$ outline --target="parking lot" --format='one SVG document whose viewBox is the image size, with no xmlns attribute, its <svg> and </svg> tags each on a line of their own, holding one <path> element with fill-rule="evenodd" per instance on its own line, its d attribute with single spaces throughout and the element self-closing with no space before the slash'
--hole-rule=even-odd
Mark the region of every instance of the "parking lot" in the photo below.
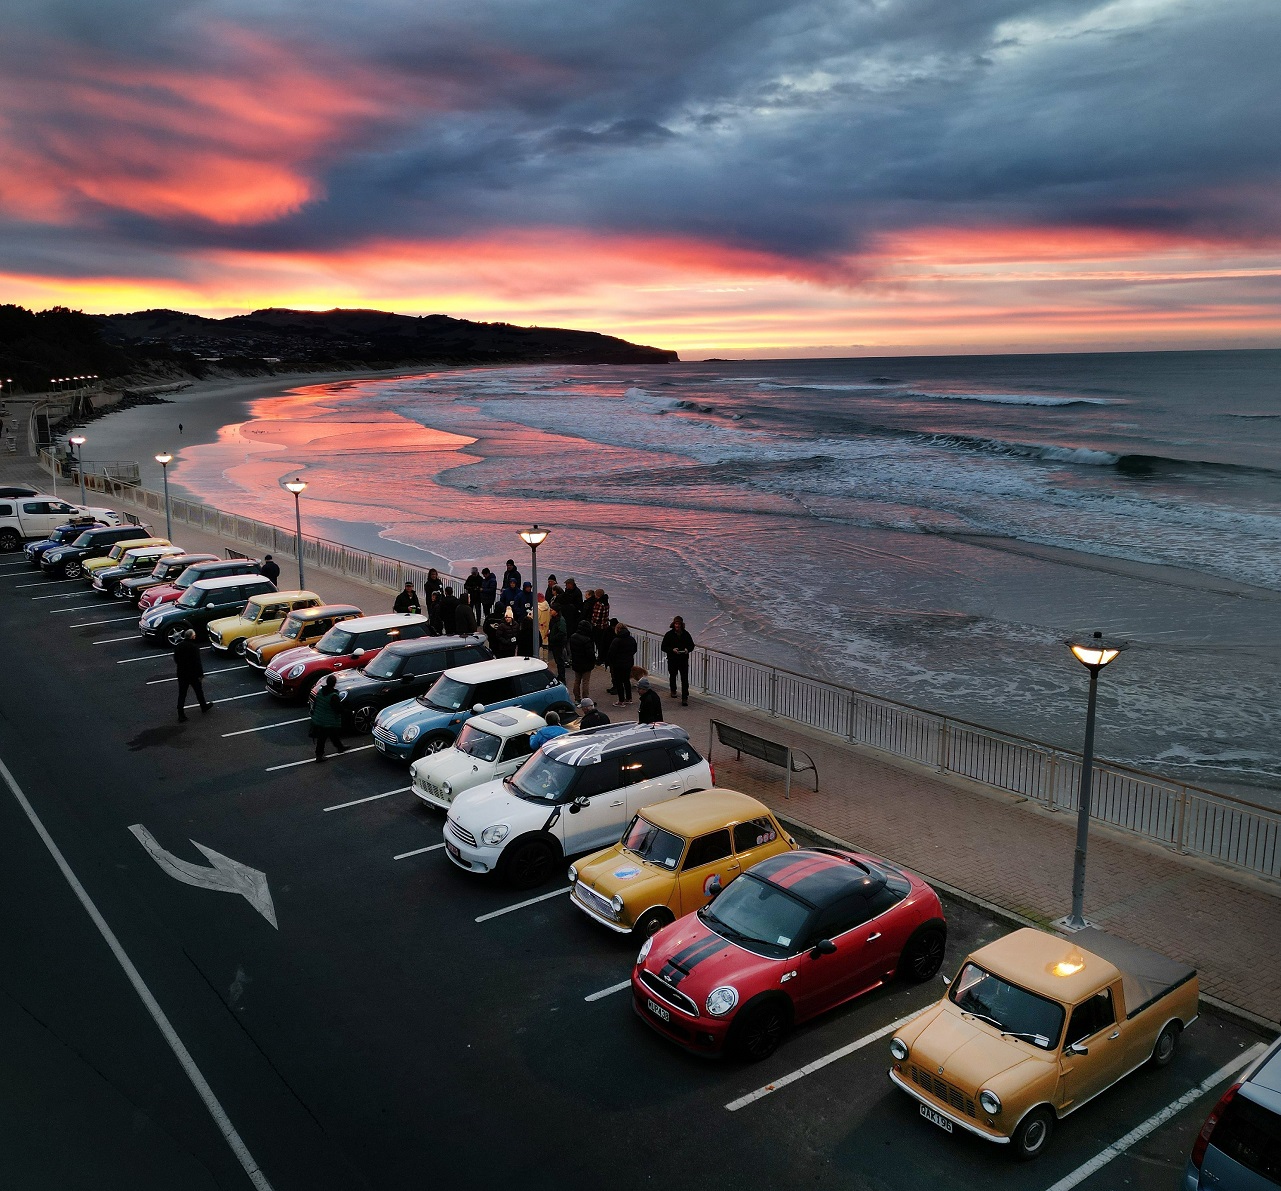
<svg viewBox="0 0 1281 1191">
<path fill-rule="evenodd" d="M 944 985 L 890 986 L 797 1031 L 767 1062 L 754 1066 L 694 1059 L 665 1043 L 634 1018 L 625 985 L 637 944 L 598 928 L 570 906 L 563 881 L 524 894 L 456 871 L 441 853 L 443 818 L 407 793 L 407 771 L 377 757 L 367 736 L 317 766 L 307 737 L 306 708 L 268 696 L 257 671 L 205 647 L 206 691 L 215 709 L 177 723 L 172 656 L 142 640 L 127 606 L 90 594 L 83 582 L 51 582 L 10 555 L 0 556 L 0 614 L 8 669 L 0 709 L 0 757 L 165 1014 L 271 1187 L 537 1186 L 697 1186 L 739 1178 L 757 1186 L 1070 1188 L 1173 1188 L 1216 1088 L 1262 1037 L 1228 1019 L 1204 1012 L 1167 1070 L 1143 1069 L 1063 1122 L 1041 1161 L 1017 1167 L 998 1148 L 932 1127 L 886 1079 L 888 1030 L 941 995 Z M 49 1097 L 87 1080 L 75 1142 L 41 1137 L 14 1116 L 0 1152 L 0 1183 L 46 1163 L 105 1153 L 95 1174 L 46 1186 L 134 1186 L 250 1186 L 249 1178 L 16 801 L 6 792 L 0 818 L 5 860 L 4 994 L 32 1020 L 31 1071 L 8 1071 Z M 166 855 L 194 870 L 212 863 L 196 844 L 264 874 L 270 903 L 175 879 Z M 945 899 L 950 928 L 946 975 L 967 952 L 1009 929 L 979 910 Z M 65 1080 L 48 1056 L 68 1051 Z M 1107 1161 L 1115 1142 L 1151 1126 Z"/>
</svg>

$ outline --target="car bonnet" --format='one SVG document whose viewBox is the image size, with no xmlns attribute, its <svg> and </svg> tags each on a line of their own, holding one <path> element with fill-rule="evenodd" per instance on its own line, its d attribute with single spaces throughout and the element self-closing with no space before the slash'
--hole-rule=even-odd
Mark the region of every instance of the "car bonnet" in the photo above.
<svg viewBox="0 0 1281 1191">
<path fill-rule="evenodd" d="M 930 1021 L 911 1044 L 909 1059 L 935 1072 L 973 1094 L 999 1075 L 1024 1062 L 1037 1062 L 1036 1057 L 1028 1054 L 1028 1048 L 1013 1040 L 1000 1037 L 995 1029 L 966 1015 L 949 1001 Z M 1052 1052 L 1045 1052 L 1047 1061 Z"/>
<path fill-rule="evenodd" d="M 633 905 L 633 899 L 649 896 L 660 888 L 670 893 L 675 877 L 675 871 L 659 867 L 628 852 L 620 844 L 587 858 L 576 865 L 580 880 L 609 900 L 616 894 L 622 895 L 626 904 Z"/>
<path fill-rule="evenodd" d="M 304 663 L 316 657 L 315 651 L 309 646 L 296 646 L 276 654 L 271 660 L 270 669 L 282 673 L 293 665 L 299 663 Z"/>
<path fill-rule="evenodd" d="M 542 806 L 527 802 L 510 793 L 502 779 L 489 781 L 460 793 L 452 804 L 449 816 L 477 836 L 488 826 L 504 821 L 513 828 L 510 838 L 531 826 L 538 827 L 550 816 L 553 806 Z"/>
<path fill-rule="evenodd" d="M 414 774 L 430 780 L 438 784 L 447 782 L 453 785 L 461 780 L 475 779 L 475 783 L 492 780 L 493 762 L 481 762 L 451 747 L 434 754 L 429 754 L 415 762 L 412 767 Z M 482 774 L 489 775 L 482 778 Z"/>
<path fill-rule="evenodd" d="M 766 969 L 773 985 L 778 979 L 773 975 L 783 971 L 778 962 L 764 959 L 726 940 L 704 925 L 696 914 L 682 918 L 655 937 L 655 943 L 643 966 L 662 981 L 690 997 L 701 1007 L 706 995 L 721 984 L 733 984 L 738 991 L 742 1002 L 756 993 L 760 970 Z"/>
</svg>

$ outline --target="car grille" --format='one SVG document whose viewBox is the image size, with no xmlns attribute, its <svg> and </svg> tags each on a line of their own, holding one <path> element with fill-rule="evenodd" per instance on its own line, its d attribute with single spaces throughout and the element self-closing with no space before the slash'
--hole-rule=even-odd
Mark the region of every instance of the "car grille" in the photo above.
<svg viewBox="0 0 1281 1191">
<path fill-rule="evenodd" d="M 266 671 L 265 678 L 266 684 L 273 689 L 283 689 L 284 685 L 284 681 L 279 672 L 270 669 Z"/>
<path fill-rule="evenodd" d="M 695 1002 L 691 998 L 671 987 L 647 970 L 643 970 L 641 974 L 641 982 L 657 997 L 687 1014 L 698 1017 L 698 1008 Z"/>
<path fill-rule="evenodd" d="M 609 901 L 580 881 L 575 884 L 575 895 L 583 904 L 597 913 L 612 920 L 617 922 L 618 916 Z"/>
<path fill-rule="evenodd" d="M 92 587 L 100 591 L 105 589 L 105 583 L 103 578 L 99 575 L 93 579 Z"/>
<path fill-rule="evenodd" d="M 376 725 L 373 730 L 373 735 L 376 740 L 381 740 L 383 743 L 391 745 L 398 743 L 396 735 L 390 730 L 380 725 Z"/>
<path fill-rule="evenodd" d="M 207 630 L 207 634 L 212 644 L 216 646 L 221 645 L 222 640 L 220 635 L 211 628 Z"/>
<path fill-rule="evenodd" d="M 975 1101 L 958 1088 L 919 1066 L 913 1065 L 911 1069 L 913 1081 L 940 1101 L 971 1117 L 976 1117 Z"/>
<path fill-rule="evenodd" d="M 476 846 L 477 842 L 475 836 L 469 831 L 459 825 L 456 821 L 451 818 L 446 819 L 453 832 L 459 839 L 471 846 Z"/>
<path fill-rule="evenodd" d="M 247 663 L 257 669 L 261 670 L 265 669 L 265 664 L 262 659 L 261 653 L 256 649 L 247 649 L 244 657 Z"/>
<path fill-rule="evenodd" d="M 452 798 L 444 793 L 443 789 L 425 777 L 416 776 L 413 783 L 426 795 L 439 801 L 447 803 L 452 802 Z"/>
</svg>

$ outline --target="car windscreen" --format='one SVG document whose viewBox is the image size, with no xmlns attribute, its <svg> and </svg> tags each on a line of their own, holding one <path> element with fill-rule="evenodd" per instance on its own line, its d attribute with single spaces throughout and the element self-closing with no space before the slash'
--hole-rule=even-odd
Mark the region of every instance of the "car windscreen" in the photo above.
<svg viewBox="0 0 1281 1191">
<path fill-rule="evenodd" d="M 454 746 L 460 752 L 481 761 L 492 762 L 496 760 L 502 743 L 501 738 L 476 725 L 469 723 L 464 726 L 457 739 Z"/>
<path fill-rule="evenodd" d="M 442 710 L 455 711 L 463 707 L 471 688 L 468 684 L 456 680 L 446 675 L 442 675 L 428 692 L 418 697 L 418 701 L 424 705 Z"/>
<path fill-rule="evenodd" d="M 192 565 L 187 567 L 179 576 L 175 581 L 175 586 L 181 589 L 185 589 L 202 577 L 202 573 L 197 565 Z"/>
<path fill-rule="evenodd" d="M 81 527 L 58 528 L 51 536 L 51 540 L 58 543 L 65 543 L 74 542 L 86 532 Z"/>
<path fill-rule="evenodd" d="M 576 768 L 563 762 L 554 760 L 540 751 L 531 756 L 519 770 L 506 781 L 518 796 L 527 801 L 553 804 L 567 801 L 577 774 Z"/>
<path fill-rule="evenodd" d="M 176 601 L 176 606 L 184 608 L 193 608 L 201 606 L 207 593 L 201 589 L 193 586 L 187 588 Z"/>
<path fill-rule="evenodd" d="M 727 887 L 712 903 L 698 911 L 700 918 L 712 928 L 729 939 L 770 955 L 787 955 L 795 952 L 811 910 L 808 905 L 774 885 L 747 873 Z"/>
<path fill-rule="evenodd" d="M 293 640 L 298 638 L 305 622 L 301 618 L 294 616 L 289 616 L 279 631 L 280 635 L 285 638 Z"/>
<path fill-rule="evenodd" d="M 151 572 L 151 577 L 158 578 L 164 578 L 171 574 L 173 570 L 173 564 L 168 562 L 164 558 L 157 560 Z"/>
<path fill-rule="evenodd" d="M 316 645 L 315 649 L 320 653 L 333 656 L 349 653 L 355 639 L 355 634 L 336 627 L 329 630 Z"/>
<path fill-rule="evenodd" d="M 391 679 L 397 677 L 404 668 L 405 657 L 383 649 L 375 659 L 364 668 L 364 672 L 367 676 L 379 679 Z"/>
<path fill-rule="evenodd" d="M 974 963 L 967 963 L 950 986 L 948 997 L 960 1009 L 992 1025 L 1003 1033 L 1019 1038 L 1045 1050 L 1056 1048 L 1063 1027 L 1065 1013 L 1062 1006 L 1053 1001 L 1014 985 Z"/>
<path fill-rule="evenodd" d="M 683 838 L 650 823 L 638 815 L 633 819 L 622 840 L 622 844 L 625 849 L 654 864 L 673 869 L 678 865 L 686 843 Z"/>
<path fill-rule="evenodd" d="M 75 538 L 73 545 L 77 547 L 89 547 L 93 545 L 95 540 L 91 531 L 85 531 Z"/>
</svg>

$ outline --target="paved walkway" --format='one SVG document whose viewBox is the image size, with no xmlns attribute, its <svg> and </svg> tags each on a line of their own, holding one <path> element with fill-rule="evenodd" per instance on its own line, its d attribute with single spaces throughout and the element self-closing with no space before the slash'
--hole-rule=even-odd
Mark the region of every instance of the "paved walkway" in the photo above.
<svg viewBox="0 0 1281 1191">
<path fill-rule="evenodd" d="M 805 773 L 793 778 L 791 801 L 784 800 L 782 771 L 747 757 L 738 762 L 726 748 L 713 750 L 718 784 L 745 790 L 796 821 L 908 866 L 924 876 L 1044 925 L 1070 910 L 1075 816 L 1052 813 L 1024 800 L 979 790 L 964 781 L 889 760 L 790 723 L 696 696 L 687 709 L 667 698 L 665 682 L 660 683 L 666 717 L 688 729 L 698 747 L 706 748 L 713 716 L 807 751 L 816 759 L 821 784 L 815 794 Z M 1086 914 L 1097 926 L 1198 966 L 1204 992 L 1272 1022 L 1281 1017 L 1281 886 L 1188 858 L 1106 828 L 1092 830 L 1087 879 Z M 315 571 L 307 585 L 332 601 L 351 601 L 372 612 L 389 610 L 394 594 Z M 228 543 L 179 525 L 174 538 L 191 549 L 221 552 Z M 593 676 L 593 689 L 613 719 L 626 709 L 610 707 L 605 670 Z M 6 459 L 0 462 L 0 483 L 29 478 Z M 292 563 L 281 556 L 282 585 L 293 585 Z"/>
</svg>

